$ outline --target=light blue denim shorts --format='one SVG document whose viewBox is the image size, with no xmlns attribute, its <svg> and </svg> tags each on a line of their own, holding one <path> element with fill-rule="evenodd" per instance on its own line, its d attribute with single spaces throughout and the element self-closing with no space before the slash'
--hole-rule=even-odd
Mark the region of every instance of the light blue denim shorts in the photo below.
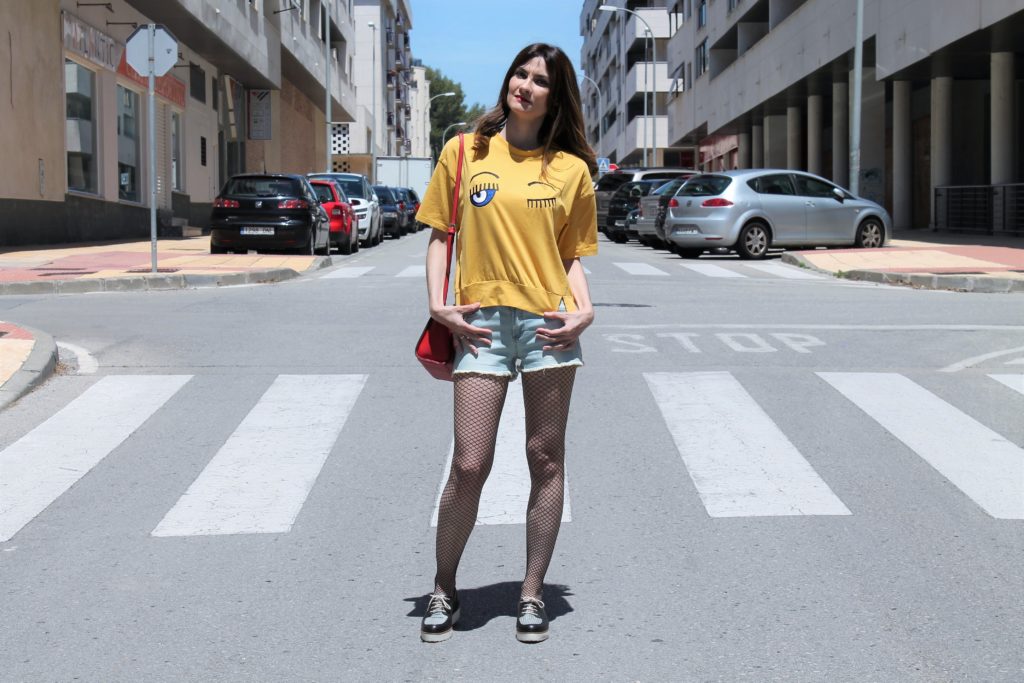
<svg viewBox="0 0 1024 683">
<path fill-rule="evenodd" d="M 492 332 L 490 345 L 477 344 L 478 355 L 474 355 L 457 344 L 453 374 L 473 373 L 503 376 L 515 380 L 519 372 L 529 372 L 564 366 L 582 366 L 583 362 L 579 339 L 571 349 L 544 352 L 543 347 L 547 342 L 537 339 L 536 332 L 538 328 L 556 329 L 564 325 L 557 319 L 546 319 L 539 315 L 507 306 L 483 307 L 465 316 L 466 321 L 475 326 L 488 329 Z M 565 311 L 564 304 L 559 307 L 559 311 Z"/>
</svg>

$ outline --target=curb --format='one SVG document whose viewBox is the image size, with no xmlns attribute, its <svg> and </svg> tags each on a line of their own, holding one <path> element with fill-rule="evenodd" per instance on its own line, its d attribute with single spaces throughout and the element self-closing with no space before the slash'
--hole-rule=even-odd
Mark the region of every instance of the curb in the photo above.
<svg viewBox="0 0 1024 683">
<path fill-rule="evenodd" d="M 999 293 L 1024 292 L 1024 280 L 984 276 L 958 275 L 946 275 L 926 273 L 898 273 L 867 270 L 856 270 L 835 272 L 817 267 L 801 255 L 788 253 L 782 254 L 781 261 L 837 278 L 891 285 L 909 286 L 913 288 L 981 293 Z"/>
<path fill-rule="evenodd" d="M 4 409 L 47 380 L 55 371 L 58 358 L 58 352 L 54 338 L 50 335 L 30 327 L 18 324 L 17 326 L 31 333 L 35 342 L 29 355 L 22 367 L 13 374 L 0 388 L 0 410 Z"/>
<path fill-rule="evenodd" d="M 221 274 L 199 274 L 189 275 L 159 274 L 91 279 L 10 282 L 0 283 L 0 295 L 74 294 L 100 292 L 163 291 L 167 290 L 233 286 L 248 284 L 269 284 L 297 278 L 304 274 L 330 267 L 333 263 L 331 256 L 320 256 L 302 273 L 290 268 L 265 269 Z"/>
</svg>

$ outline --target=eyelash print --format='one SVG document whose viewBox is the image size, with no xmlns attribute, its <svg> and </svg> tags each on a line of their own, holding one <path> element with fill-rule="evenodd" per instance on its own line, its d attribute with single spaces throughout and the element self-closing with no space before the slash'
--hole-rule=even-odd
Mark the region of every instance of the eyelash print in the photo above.
<svg viewBox="0 0 1024 683">
<path fill-rule="evenodd" d="M 527 204 L 529 208 L 547 208 L 554 207 L 557 202 L 557 198 L 553 197 L 552 198 L 536 199 L 528 199 Z"/>
</svg>

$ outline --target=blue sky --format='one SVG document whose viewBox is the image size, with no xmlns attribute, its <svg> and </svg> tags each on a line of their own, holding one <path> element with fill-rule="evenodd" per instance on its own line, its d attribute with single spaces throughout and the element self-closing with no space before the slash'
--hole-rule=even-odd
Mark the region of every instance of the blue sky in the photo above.
<svg viewBox="0 0 1024 683">
<path fill-rule="evenodd" d="M 578 33 L 582 0 L 410 0 L 412 15 L 411 39 L 413 56 L 462 85 L 467 107 L 477 102 L 489 108 L 495 104 L 504 74 L 512 59 L 521 48 L 533 42 L 548 42 L 559 46 L 565 51 L 579 73 L 583 37 Z"/>
</svg>

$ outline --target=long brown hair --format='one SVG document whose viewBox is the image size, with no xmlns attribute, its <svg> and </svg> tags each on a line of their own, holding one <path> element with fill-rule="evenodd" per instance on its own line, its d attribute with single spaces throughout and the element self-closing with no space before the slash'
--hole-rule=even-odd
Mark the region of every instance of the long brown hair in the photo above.
<svg viewBox="0 0 1024 683">
<path fill-rule="evenodd" d="M 559 47 L 543 43 L 534 43 L 523 48 L 513 60 L 504 78 L 496 106 L 476 121 L 474 148 L 478 153 L 485 153 L 489 147 L 490 137 L 500 132 L 507 120 L 510 112 L 507 101 L 510 80 L 519 67 L 538 57 L 544 60 L 550 84 L 547 112 L 537 136 L 543 147 L 543 174 L 552 155 L 559 151 L 570 153 L 584 161 L 593 175 L 597 170 L 595 154 L 586 140 L 585 126 L 581 109 L 581 100 L 575 70 L 570 60 Z"/>
</svg>

